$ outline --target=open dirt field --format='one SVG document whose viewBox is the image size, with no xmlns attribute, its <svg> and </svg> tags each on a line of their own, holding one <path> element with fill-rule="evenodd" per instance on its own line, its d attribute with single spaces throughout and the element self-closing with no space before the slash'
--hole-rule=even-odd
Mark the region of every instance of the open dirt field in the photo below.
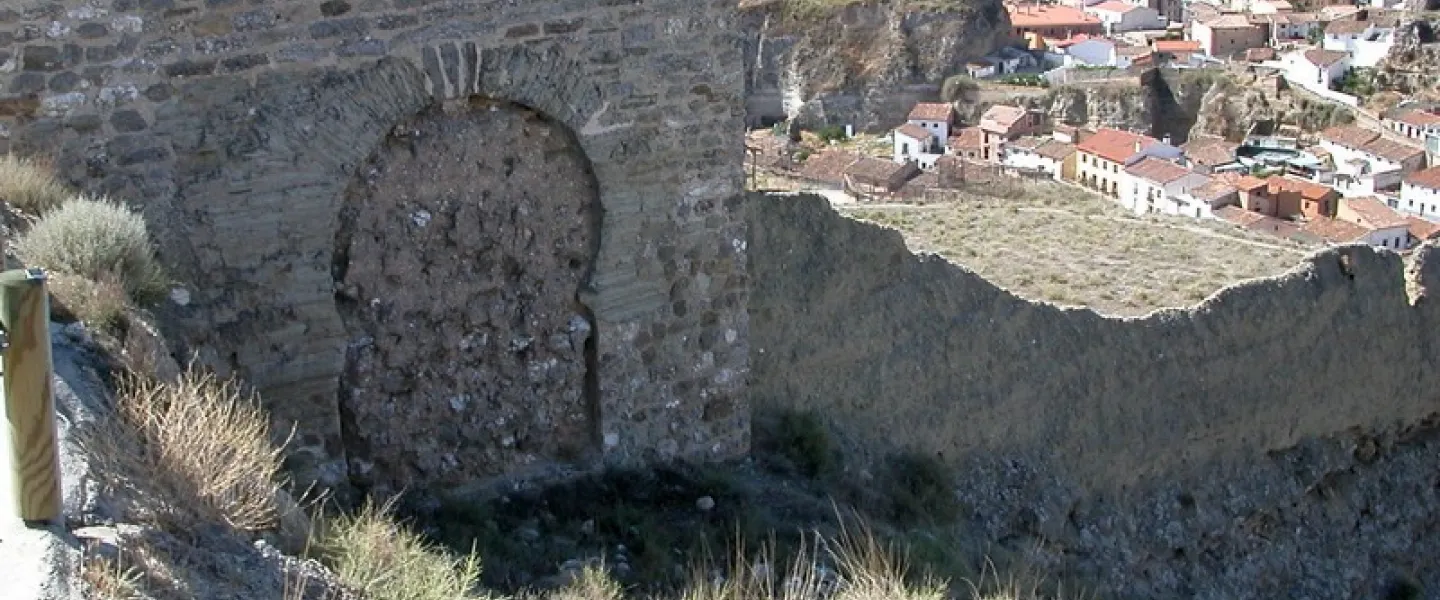
<svg viewBox="0 0 1440 600">
<path fill-rule="evenodd" d="M 1023 194 L 1004 199 L 964 194 L 922 205 L 900 204 L 837 206 L 841 213 L 901 230 L 913 252 L 935 252 L 1026 298 L 1073 306 L 1085 306 L 1107 315 L 1136 316 L 1161 308 L 1191 306 L 1223 287 L 1247 279 L 1274 275 L 1288 270 L 1314 248 L 1234 228 L 1226 223 L 1167 217 L 1134 217 L 1110 200 L 1070 186 L 1049 182 L 1028 183 Z"/>
</svg>

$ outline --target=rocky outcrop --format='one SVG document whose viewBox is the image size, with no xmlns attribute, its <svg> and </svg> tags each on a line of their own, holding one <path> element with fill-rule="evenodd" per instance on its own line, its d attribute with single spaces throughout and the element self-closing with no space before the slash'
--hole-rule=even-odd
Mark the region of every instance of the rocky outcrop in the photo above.
<svg viewBox="0 0 1440 600">
<path fill-rule="evenodd" d="M 881 2 L 871 0 L 847 6 L 826 17 L 792 15 L 783 9 L 784 2 L 742 4 L 740 23 L 743 32 L 748 119 L 752 126 L 789 118 L 806 127 L 834 123 L 850 123 L 862 129 L 884 128 L 901 118 L 915 101 L 938 98 L 939 85 L 945 77 L 964 72 L 964 64 L 995 49 L 1009 38 L 1009 17 L 998 0 L 979 0 L 945 9 L 925 9 L 900 0 Z"/>
</svg>

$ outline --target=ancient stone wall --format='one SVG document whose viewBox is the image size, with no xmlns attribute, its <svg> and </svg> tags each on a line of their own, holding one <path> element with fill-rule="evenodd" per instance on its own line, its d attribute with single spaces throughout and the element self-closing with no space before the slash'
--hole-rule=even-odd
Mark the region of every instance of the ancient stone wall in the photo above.
<svg viewBox="0 0 1440 600">
<path fill-rule="evenodd" d="M 748 368 L 744 221 L 741 215 L 742 87 L 733 0 L 592 1 L 428 0 L 122 0 L 49 2 L 21 0 L 0 5 L 0 150 L 50 155 L 66 180 L 142 207 L 182 292 L 158 309 L 178 349 L 260 388 L 281 428 L 298 427 L 290 456 L 300 478 L 340 484 L 354 475 L 397 484 L 459 486 L 494 473 L 595 456 L 614 461 L 735 455 L 748 447 L 748 415 L 742 399 Z"/>
<path fill-rule="evenodd" d="M 1192 309 L 1160 311 L 1145 318 L 1123 319 L 1026 301 L 941 258 L 911 255 L 898 232 L 841 217 L 820 196 L 754 196 L 750 200 L 752 411 L 780 408 L 814 410 L 881 446 L 905 446 L 959 461 L 980 456 L 1022 458 L 1083 488 L 1112 492 L 1142 481 L 1206 473 L 1218 475 L 1217 461 L 1248 460 L 1290 447 L 1307 438 L 1414 425 L 1440 411 L 1440 374 L 1435 351 L 1440 309 L 1433 299 L 1440 270 L 1433 248 L 1422 250 L 1408 279 L 1400 256 L 1361 245 L 1321 251 L 1281 277 L 1244 283 L 1220 291 Z"/>
</svg>

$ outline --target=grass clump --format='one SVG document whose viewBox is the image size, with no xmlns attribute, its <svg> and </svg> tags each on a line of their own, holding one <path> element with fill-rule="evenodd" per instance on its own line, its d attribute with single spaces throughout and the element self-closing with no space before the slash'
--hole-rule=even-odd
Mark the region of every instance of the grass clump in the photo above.
<svg viewBox="0 0 1440 600">
<path fill-rule="evenodd" d="M 96 281 L 69 274 L 59 273 L 49 276 L 47 284 L 53 298 L 52 309 L 54 316 L 63 321 L 78 320 L 111 335 L 122 335 L 126 324 L 125 312 L 128 305 L 128 295 L 122 283 L 112 276 Z"/>
<path fill-rule="evenodd" d="M 904 524 L 937 523 L 952 523 L 959 515 L 959 504 L 955 492 L 955 473 L 937 457 L 917 452 L 906 452 L 892 456 L 886 469 L 892 517 L 895 521 Z"/>
<path fill-rule="evenodd" d="M 166 282 L 155 255 L 146 224 L 142 217 L 121 204 L 107 199 L 76 198 L 45 214 L 17 242 L 18 251 L 28 264 L 59 273 L 71 274 L 99 282 L 112 278 L 119 281 L 131 298 L 143 303 L 155 300 L 163 293 Z"/>
<path fill-rule="evenodd" d="M 453 600 L 466 597 L 477 584 L 481 572 L 479 557 L 474 553 L 458 558 L 432 545 L 391 518 L 391 506 L 368 503 L 355 513 L 337 517 L 329 522 L 318 544 L 323 556 L 343 583 L 369 600 Z"/>
<path fill-rule="evenodd" d="M 161 528 L 176 533 L 192 531 L 207 524 L 222 523 L 237 531 L 272 530 L 278 523 L 283 452 L 272 445 L 267 416 L 254 397 L 242 395 L 236 383 L 224 382 L 190 367 L 174 382 L 164 383 L 141 376 L 129 375 L 122 378 L 116 402 L 118 418 L 83 439 L 88 454 L 94 457 L 112 485 L 128 487 L 136 495 L 136 501 Z"/>
<path fill-rule="evenodd" d="M 0 157 L 0 198 L 22 212 L 32 215 L 40 215 L 62 204 L 73 195 L 70 189 L 58 181 L 44 163 L 34 159 L 17 157 L 11 153 Z"/>
</svg>

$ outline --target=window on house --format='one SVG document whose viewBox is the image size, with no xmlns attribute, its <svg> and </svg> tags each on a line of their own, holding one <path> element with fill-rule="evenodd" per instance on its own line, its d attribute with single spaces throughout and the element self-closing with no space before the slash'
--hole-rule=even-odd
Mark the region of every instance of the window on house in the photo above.
<svg viewBox="0 0 1440 600">
<path fill-rule="evenodd" d="M 902 146 L 902 155 L 907 155 L 910 153 L 909 144 L 907 143 L 903 143 Z"/>
</svg>

